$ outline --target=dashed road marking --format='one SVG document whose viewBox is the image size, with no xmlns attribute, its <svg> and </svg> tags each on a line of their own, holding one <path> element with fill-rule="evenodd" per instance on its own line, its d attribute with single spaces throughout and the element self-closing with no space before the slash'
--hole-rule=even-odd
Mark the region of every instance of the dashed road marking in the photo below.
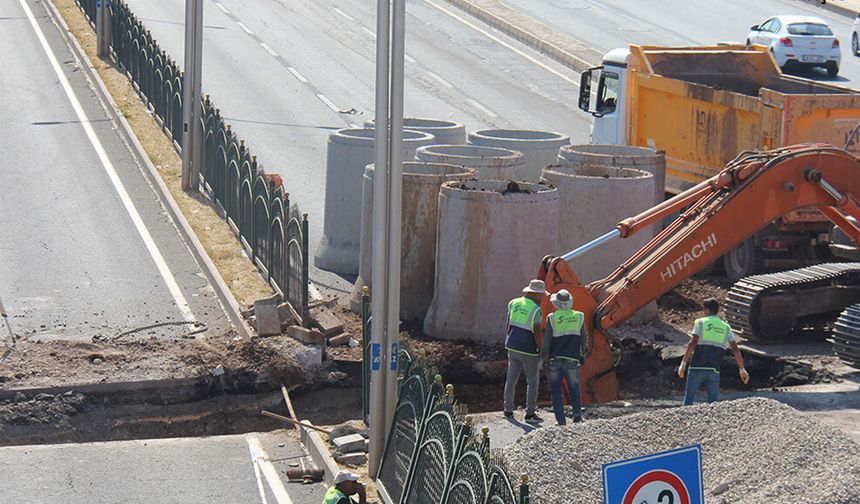
<svg viewBox="0 0 860 504">
<path fill-rule="evenodd" d="M 366 27 L 362 26 L 361 29 L 370 36 L 375 39 L 376 39 L 376 33 L 373 31 Z"/>
<path fill-rule="evenodd" d="M 274 57 L 278 57 L 278 53 L 276 52 L 269 46 L 264 42 L 260 42 L 261 47 L 272 56 Z"/>
<path fill-rule="evenodd" d="M 356 21 L 353 17 L 346 13 L 342 10 L 336 7 L 332 7 L 335 12 L 349 21 Z"/>
<path fill-rule="evenodd" d="M 454 86 L 449 82 L 437 74 L 431 71 L 426 71 L 427 75 L 439 82 L 443 85 L 449 88 L 453 88 Z"/>
<path fill-rule="evenodd" d="M 231 13 L 228 9 L 219 2 L 216 1 L 215 4 L 224 14 L 230 15 Z"/>
<path fill-rule="evenodd" d="M 316 96 L 328 107 L 335 112 L 339 114 L 340 110 L 329 98 L 322 94 L 317 94 Z"/>
<path fill-rule="evenodd" d="M 417 62 L 416 61 L 415 58 L 414 58 L 408 54 L 405 54 L 405 60 L 408 62 L 413 64 Z"/>
<path fill-rule="evenodd" d="M 307 84 L 308 80 L 296 69 L 295 68 L 290 66 L 291 67 L 287 67 L 287 70 L 298 80 L 303 83 Z"/>
<path fill-rule="evenodd" d="M 471 98 L 467 98 L 467 102 L 474 106 L 475 108 L 479 109 L 489 116 L 494 118 L 498 116 L 488 108 L 476 100 Z"/>
<path fill-rule="evenodd" d="M 239 21 L 237 21 L 236 24 L 244 31 L 249 35 L 253 35 L 253 31 L 249 28 L 243 23 Z"/>
</svg>

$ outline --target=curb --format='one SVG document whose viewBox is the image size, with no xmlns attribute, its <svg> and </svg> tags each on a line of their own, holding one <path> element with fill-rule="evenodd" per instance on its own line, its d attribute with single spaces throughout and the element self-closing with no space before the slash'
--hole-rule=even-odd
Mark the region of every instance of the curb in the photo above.
<svg viewBox="0 0 860 504">
<path fill-rule="evenodd" d="M 250 329 L 241 315 L 238 303 L 226 284 L 176 203 L 158 172 L 107 89 L 97 72 L 94 65 L 71 32 L 52 0 L 47 0 L 45 4 L 52 20 L 63 28 L 61 36 L 72 49 L 75 57 L 82 63 L 82 68 L 88 79 L 98 87 L 98 98 L 113 116 L 112 122 L 120 124 L 117 129 L 130 148 L 146 168 L 144 174 L 185 242 L 192 255 L 213 288 L 225 314 L 233 327 L 244 340 L 251 341 L 252 337 Z"/>
<path fill-rule="evenodd" d="M 552 43 L 545 41 L 533 33 L 506 20 L 468 0 L 445 0 L 450 4 L 471 15 L 481 21 L 524 44 L 578 73 L 585 71 L 600 63 L 591 63 L 572 53 Z"/>
<path fill-rule="evenodd" d="M 833 0 L 830 0 L 829 2 L 822 4 L 818 3 L 817 7 L 829 11 L 833 13 L 852 18 L 852 19 L 857 18 L 858 14 L 858 10 L 849 8 L 845 6 L 832 3 Z M 814 4 L 819 2 L 817 0 L 813 0 Z"/>
<path fill-rule="evenodd" d="M 338 465 L 331 455 L 327 447 L 325 442 L 317 431 L 297 425 L 300 435 L 301 442 L 305 446 L 314 462 L 324 471 L 324 480 L 327 485 L 333 485 L 335 477 L 340 470 Z M 281 385 L 281 391 L 290 416 L 295 422 L 299 421 L 294 409 L 286 386 Z M 312 425 L 308 420 L 303 422 Z"/>
</svg>

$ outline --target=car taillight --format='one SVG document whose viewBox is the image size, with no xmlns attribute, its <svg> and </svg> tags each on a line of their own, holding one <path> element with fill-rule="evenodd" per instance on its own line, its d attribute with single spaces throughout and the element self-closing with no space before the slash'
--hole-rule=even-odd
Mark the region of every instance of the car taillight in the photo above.
<svg viewBox="0 0 860 504">
<path fill-rule="evenodd" d="M 792 40 L 788 37 L 784 37 L 779 39 L 780 44 L 787 47 L 793 47 L 793 45 Z"/>
<path fill-rule="evenodd" d="M 840 46 L 839 40 L 838 39 L 834 39 L 832 46 L 832 48 L 839 48 Z"/>
</svg>

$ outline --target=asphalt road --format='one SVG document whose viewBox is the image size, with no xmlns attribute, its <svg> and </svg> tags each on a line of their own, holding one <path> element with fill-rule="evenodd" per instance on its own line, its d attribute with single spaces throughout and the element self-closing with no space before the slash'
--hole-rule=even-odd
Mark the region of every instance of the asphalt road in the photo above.
<svg viewBox="0 0 860 504">
<path fill-rule="evenodd" d="M 322 233 L 325 186 L 325 157 L 327 136 L 332 130 L 359 124 L 372 117 L 374 108 L 375 2 L 356 0 L 285 1 L 281 0 L 206 0 L 204 10 L 204 87 L 268 171 L 280 172 L 292 197 L 310 216 L 310 251 L 314 252 Z M 456 120 L 464 123 L 469 131 L 487 127 L 534 128 L 568 133 L 574 141 L 587 142 L 590 121 L 576 108 L 577 76 L 531 50 L 485 27 L 441 0 L 421 0 L 407 3 L 407 54 L 405 100 L 406 115 Z M 182 62 L 184 2 L 180 0 L 129 0 L 129 4 L 166 51 Z M 348 292 L 349 282 L 313 268 L 310 276 L 316 284 Z"/>
<path fill-rule="evenodd" d="M 285 483 L 284 472 L 287 468 L 313 465 L 302 445 L 285 430 L 271 433 L 191 438 L 163 439 L 74 444 L 0 447 L 0 473 L 4 476 L 0 488 L 0 502 L 22 504 L 152 504 L 249 504 L 253 503 L 300 504 L 319 504 L 326 490 L 322 483 L 307 485 Z"/>
<path fill-rule="evenodd" d="M 0 186 L 0 297 L 9 313 L 12 329 L 20 336 L 35 339 L 104 337 L 156 322 L 194 320 L 206 323 L 215 332 L 230 326 L 212 289 L 155 193 L 141 165 L 116 128 L 115 119 L 106 112 L 66 42 L 40 1 L 26 0 L 39 31 L 35 29 L 19 0 L 0 1 L 0 135 L 4 147 Z M 40 31 L 57 67 L 69 84 L 66 90 L 40 40 Z M 189 331 L 187 327 L 162 329 L 155 334 L 178 335 Z M 8 336 L 4 327 L 1 341 Z"/>
<path fill-rule="evenodd" d="M 826 20 L 840 40 L 842 52 L 842 63 L 839 76 L 830 80 L 823 71 L 803 72 L 802 76 L 860 88 L 860 58 L 852 55 L 850 49 L 852 19 L 817 7 L 812 3 L 802 0 L 721 0 L 717 1 L 695 0 L 638 0 L 634 2 L 623 0 L 504 0 L 522 11 L 578 39 L 586 41 L 599 50 L 606 51 L 631 44 L 670 45 L 694 45 L 715 44 L 722 41 L 745 42 L 750 26 L 761 23 L 770 16 L 783 14 L 816 15 Z"/>
</svg>

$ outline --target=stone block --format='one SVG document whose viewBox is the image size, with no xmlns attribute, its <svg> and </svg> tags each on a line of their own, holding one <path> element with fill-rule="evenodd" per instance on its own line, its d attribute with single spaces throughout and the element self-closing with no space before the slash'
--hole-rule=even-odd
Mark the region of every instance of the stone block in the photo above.
<svg viewBox="0 0 860 504">
<path fill-rule="evenodd" d="M 336 452 L 334 458 L 337 463 L 352 466 L 359 466 L 363 465 L 367 463 L 367 456 L 365 453 L 361 452 L 344 453 Z"/>
<path fill-rule="evenodd" d="M 328 342 L 329 346 L 337 346 L 344 345 L 348 344 L 352 334 L 346 332 L 333 337 L 329 338 Z"/>
<path fill-rule="evenodd" d="M 336 450 L 343 453 L 358 452 L 363 452 L 366 448 L 365 438 L 359 434 L 352 434 L 336 438 L 332 442 Z"/>
<path fill-rule="evenodd" d="M 277 305 L 271 304 L 255 303 L 254 311 L 255 313 L 255 324 L 258 335 L 263 336 L 281 335 L 281 325 L 278 314 Z"/>
<path fill-rule="evenodd" d="M 314 324 L 320 328 L 323 333 L 327 336 L 339 333 L 343 330 L 343 324 L 333 312 L 325 306 L 319 306 L 310 310 L 310 316 Z"/>
<path fill-rule="evenodd" d="M 286 330 L 287 335 L 299 341 L 307 344 L 318 345 L 325 344 L 325 337 L 321 332 L 299 326 L 289 326 Z"/>
</svg>

